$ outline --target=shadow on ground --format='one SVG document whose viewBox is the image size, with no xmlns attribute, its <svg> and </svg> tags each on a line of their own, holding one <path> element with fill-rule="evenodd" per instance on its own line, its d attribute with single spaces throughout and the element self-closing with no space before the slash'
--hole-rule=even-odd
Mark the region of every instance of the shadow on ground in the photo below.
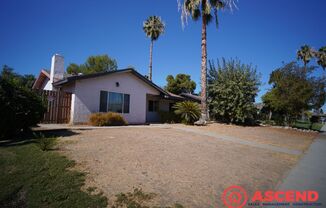
<svg viewBox="0 0 326 208">
<path fill-rule="evenodd" d="M 8 140 L 4 140 L 0 141 L 0 147 L 7 147 L 24 145 L 32 143 L 36 143 L 38 141 L 35 141 L 35 135 L 44 135 L 44 137 L 67 137 L 80 134 L 68 129 L 60 129 L 56 130 L 50 129 L 52 130 L 45 130 L 31 131 L 22 135 L 18 135 L 15 139 Z"/>
</svg>

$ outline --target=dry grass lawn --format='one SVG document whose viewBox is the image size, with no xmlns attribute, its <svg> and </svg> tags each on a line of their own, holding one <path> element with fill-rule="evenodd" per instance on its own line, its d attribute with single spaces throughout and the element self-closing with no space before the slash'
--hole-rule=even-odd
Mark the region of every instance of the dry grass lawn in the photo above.
<svg viewBox="0 0 326 208">
<path fill-rule="evenodd" d="M 252 127 L 247 127 L 231 125 L 220 124 L 214 123 L 215 124 L 210 124 L 206 126 L 186 126 L 189 128 L 212 132 L 222 135 L 231 136 L 247 140 L 254 141 L 258 143 L 269 144 L 274 146 L 283 147 L 296 150 L 306 151 L 309 147 L 313 140 L 319 133 L 313 132 L 303 132 L 295 130 L 290 129 L 267 127 L 258 126 Z M 185 126 L 183 125 L 175 124 L 178 126 Z"/>
<path fill-rule="evenodd" d="M 140 187 L 146 192 L 153 192 L 159 195 L 154 200 L 153 205 L 171 205 L 176 202 L 180 203 L 186 207 L 221 207 L 221 195 L 224 189 L 231 185 L 241 185 L 250 193 L 257 189 L 263 190 L 275 188 L 282 180 L 286 174 L 297 162 L 298 156 L 280 153 L 217 139 L 171 128 L 159 127 L 126 127 L 122 128 L 83 130 L 74 130 L 78 134 L 65 138 L 68 142 L 63 145 L 63 152 L 76 161 L 80 169 L 89 173 L 87 179 L 87 186 L 97 186 L 109 199 L 111 205 L 117 193 L 132 191 L 134 187 Z M 190 127 L 203 130 L 212 131 L 274 145 L 303 150 L 310 144 L 314 134 L 308 134 L 286 130 L 257 127 L 240 127 L 220 125 L 211 125 L 206 127 Z"/>
</svg>

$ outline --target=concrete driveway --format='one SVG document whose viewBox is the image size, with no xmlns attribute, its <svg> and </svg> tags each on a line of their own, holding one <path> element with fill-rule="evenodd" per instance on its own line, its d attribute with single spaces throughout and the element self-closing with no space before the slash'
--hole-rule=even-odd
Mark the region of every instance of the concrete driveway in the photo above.
<svg viewBox="0 0 326 208">
<path fill-rule="evenodd" d="M 62 149 L 64 154 L 78 163 L 77 168 L 88 173 L 86 185 L 98 187 L 109 199 L 110 204 L 118 193 L 132 191 L 134 187 L 140 187 L 146 192 L 152 192 L 159 195 L 153 201 L 154 205 L 166 206 L 177 202 L 187 207 L 222 207 L 221 196 L 224 189 L 232 185 L 239 185 L 246 189 L 249 194 L 258 189 L 263 190 L 276 188 L 302 155 L 303 151 L 282 151 L 291 149 L 281 147 L 275 148 L 275 146 L 252 141 L 248 143 L 238 137 L 234 140 L 225 138 L 217 134 L 203 134 L 202 130 L 183 129 L 178 126 L 168 125 L 150 126 L 87 129 L 73 129 L 74 135 L 63 138 Z"/>
</svg>

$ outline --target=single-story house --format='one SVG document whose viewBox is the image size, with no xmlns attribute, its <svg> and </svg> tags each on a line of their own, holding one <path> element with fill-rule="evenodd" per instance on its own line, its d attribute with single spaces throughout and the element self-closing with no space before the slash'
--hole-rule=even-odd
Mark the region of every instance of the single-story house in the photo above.
<svg viewBox="0 0 326 208">
<path fill-rule="evenodd" d="M 72 93 L 70 119 L 70 123 L 75 124 L 88 122 L 91 113 L 100 112 L 118 112 L 131 124 L 137 124 L 155 122 L 160 122 L 159 111 L 171 111 L 174 103 L 179 101 L 190 100 L 200 102 L 200 97 L 193 95 L 186 94 L 176 95 L 166 91 L 139 73 L 135 69 L 130 68 L 84 75 L 83 74 L 71 76 L 66 76 L 64 72 L 64 58 L 57 54 L 52 57 L 52 64 L 50 74 L 46 70 L 42 70 L 34 84 L 33 89 L 63 91 Z"/>
</svg>

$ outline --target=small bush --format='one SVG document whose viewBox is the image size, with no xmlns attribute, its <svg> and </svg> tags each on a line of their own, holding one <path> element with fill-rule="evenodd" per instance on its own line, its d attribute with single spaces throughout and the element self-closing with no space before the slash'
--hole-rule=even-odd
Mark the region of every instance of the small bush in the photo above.
<svg viewBox="0 0 326 208">
<path fill-rule="evenodd" d="M 321 127 L 322 129 L 323 124 L 321 123 L 312 123 L 309 121 L 305 121 L 297 120 L 292 127 L 302 129 L 309 129 L 317 131 L 320 131 Z"/>
<path fill-rule="evenodd" d="M 34 136 L 38 138 L 37 143 L 39 147 L 42 151 L 47 151 L 52 150 L 57 143 L 57 138 L 53 137 L 46 137 L 42 134 L 38 135 L 36 135 Z"/>
<path fill-rule="evenodd" d="M 96 126 L 105 126 L 107 122 L 106 123 L 106 119 L 103 113 L 94 113 L 93 115 L 92 113 L 89 120 L 91 125 Z"/>
<path fill-rule="evenodd" d="M 316 131 L 320 131 L 323 126 L 323 124 L 321 123 L 313 123 L 311 127 L 311 129 Z"/>
<path fill-rule="evenodd" d="M 89 120 L 91 125 L 96 126 L 121 126 L 129 124 L 127 122 L 120 114 L 112 112 L 107 112 L 109 113 L 97 113 L 91 114 L 90 118 Z"/>
<path fill-rule="evenodd" d="M 199 104 L 194 102 L 188 101 L 183 101 L 185 102 L 180 102 L 176 103 L 173 107 L 175 109 L 174 113 L 181 116 L 182 122 L 188 125 L 191 125 L 200 118 L 201 113 L 200 109 Z"/>
</svg>

